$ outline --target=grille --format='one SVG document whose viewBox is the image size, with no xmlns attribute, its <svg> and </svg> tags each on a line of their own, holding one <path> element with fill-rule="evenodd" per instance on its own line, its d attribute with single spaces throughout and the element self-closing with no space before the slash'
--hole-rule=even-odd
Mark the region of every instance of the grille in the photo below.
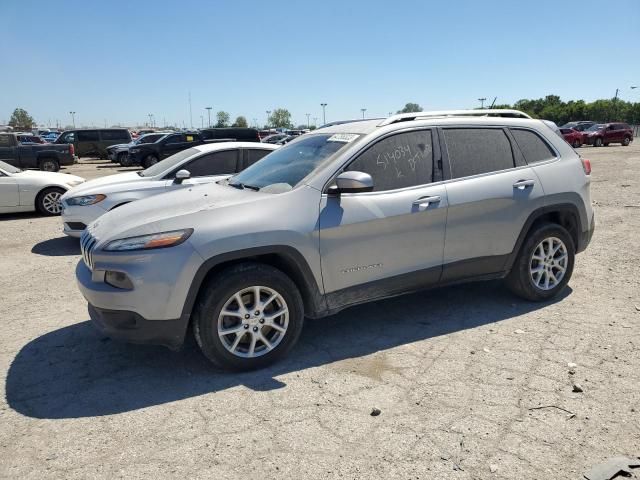
<svg viewBox="0 0 640 480">
<path fill-rule="evenodd" d="M 95 238 L 86 230 L 85 230 L 81 237 L 80 242 L 82 256 L 85 264 L 90 270 L 93 270 L 93 249 L 97 242 Z"/>
</svg>

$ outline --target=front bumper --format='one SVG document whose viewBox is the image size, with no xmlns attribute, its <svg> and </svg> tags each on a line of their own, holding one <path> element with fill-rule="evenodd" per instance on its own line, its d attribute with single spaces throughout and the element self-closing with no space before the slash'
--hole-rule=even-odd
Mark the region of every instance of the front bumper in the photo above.
<svg viewBox="0 0 640 480">
<path fill-rule="evenodd" d="M 100 208 L 99 204 L 83 206 L 66 206 L 63 200 L 63 209 L 61 215 L 61 219 L 63 223 L 63 233 L 69 236 L 79 238 L 84 230 L 85 227 L 79 228 L 81 224 L 87 226 L 108 211 L 101 207 Z"/>
<path fill-rule="evenodd" d="M 189 318 L 181 318 L 173 320 L 147 320 L 140 315 L 131 311 L 101 309 L 89 303 L 88 308 L 89 314 L 93 324 L 100 332 L 113 339 L 130 343 L 162 345 L 172 349 L 178 349 L 183 343 Z"/>
</svg>

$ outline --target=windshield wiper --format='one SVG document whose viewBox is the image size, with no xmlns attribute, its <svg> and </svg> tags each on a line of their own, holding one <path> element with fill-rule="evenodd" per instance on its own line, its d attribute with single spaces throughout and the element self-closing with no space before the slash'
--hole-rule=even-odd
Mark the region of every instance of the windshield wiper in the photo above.
<svg viewBox="0 0 640 480">
<path fill-rule="evenodd" d="M 240 182 L 236 182 L 234 183 L 228 182 L 228 185 L 238 189 L 248 189 L 256 191 L 260 191 L 260 187 L 255 186 L 241 183 Z"/>
<path fill-rule="evenodd" d="M 143 172 L 144 171 L 138 171 L 136 172 L 140 177 L 144 177 Z"/>
</svg>

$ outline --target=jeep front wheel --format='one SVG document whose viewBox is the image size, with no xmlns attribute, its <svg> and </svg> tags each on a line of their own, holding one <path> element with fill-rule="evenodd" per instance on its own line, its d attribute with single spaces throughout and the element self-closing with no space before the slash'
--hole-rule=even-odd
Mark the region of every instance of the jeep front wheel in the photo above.
<svg viewBox="0 0 640 480">
<path fill-rule="evenodd" d="M 234 266 L 219 273 L 204 286 L 195 309 L 193 328 L 196 341 L 207 358 L 217 366 L 235 370 L 249 370 L 264 367 L 288 352 L 298 340 L 304 321 L 302 300 L 298 289 L 288 276 L 276 268 L 256 263 L 247 263 Z"/>
<path fill-rule="evenodd" d="M 506 280 L 507 285 L 516 295 L 531 301 L 542 301 L 547 300 L 559 294 L 567 284 L 571 277 L 574 265 L 575 253 L 575 248 L 573 240 L 565 228 L 556 224 L 546 224 L 533 231 L 526 240 Z"/>
</svg>

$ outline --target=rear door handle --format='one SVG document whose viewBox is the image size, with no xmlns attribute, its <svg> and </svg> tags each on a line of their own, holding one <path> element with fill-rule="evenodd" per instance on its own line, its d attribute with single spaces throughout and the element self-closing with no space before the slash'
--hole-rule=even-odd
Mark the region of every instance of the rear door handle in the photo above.
<svg viewBox="0 0 640 480">
<path fill-rule="evenodd" d="M 419 198 L 413 202 L 413 205 L 415 205 L 422 208 L 426 208 L 431 204 L 435 204 L 440 202 L 441 201 L 441 197 L 436 195 L 437 196 L 427 196 Z"/>
<path fill-rule="evenodd" d="M 519 181 L 518 181 L 513 184 L 513 188 L 517 188 L 518 189 L 523 190 L 526 188 L 532 187 L 536 184 L 534 180 L 521 180 Z"/>
</svg>

